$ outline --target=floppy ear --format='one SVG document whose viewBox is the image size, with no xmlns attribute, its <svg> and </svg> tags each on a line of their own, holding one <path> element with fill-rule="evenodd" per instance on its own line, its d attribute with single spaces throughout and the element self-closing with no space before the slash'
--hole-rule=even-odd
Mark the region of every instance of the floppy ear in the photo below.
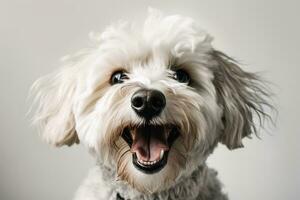
<svg viewBox="0 0 300 200">
<path fill-rule="evenodd" d="M 221 135 L 220 141 L 230 149 L 233 149 L 243 147 L 242 138 L 247 136 L 249 137 L 251 133 L 255 133 L 257 136 L 257 132 L 254 121 L 254 115 L 257 115 L 260 125 L 266 116 L 267 118 L 271 117 L 265 112 L 265 107 L 273 107 L 267 102 L 266 98 L 270 96 L 258 75 L 256 74 L 243 71 L 238 65 L 236 61 L 223 53 L 215 50 L 211 53 L 217 63 L 214 69 L 214 83 L 217 93 L 219 103 L 223 108 L 223 119 L 224 129 Z"/>
<path fill-rule="evenodd" d="M 33 85 L 31 89 L 31 96 L 35 96 L 34 97 L 33 109 L 35 107 L 36 111 L 33 117 L 33 123 L 38 125 L 42 134 L 43 139 L 47 142 L 53 145 L 58 146 L 67 145 L 69 146 L 75 143 L 79 143 L 78 137 L 76 133 L 74 116 L 72 110 L 74 93 L 76 88 L 75 75 L 74 69 L 70 68 L 64 68 L 56 72 L 48 75 L 37 80 Z"/>
</svg>

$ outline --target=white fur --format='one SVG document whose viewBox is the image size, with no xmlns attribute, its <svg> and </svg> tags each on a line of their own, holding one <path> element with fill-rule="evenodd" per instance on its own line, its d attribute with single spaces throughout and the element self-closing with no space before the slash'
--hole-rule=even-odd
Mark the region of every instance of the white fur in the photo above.
<svg viewBox="0 0 300 200">
<path fill-rule="evenodd" d="M 33 121 L 40 125 L 43 138 L 49 143 L 58 146 L 66 144 L 70 145 L 79 141 L 89 149 L 97 159 L 97 166 L 90 173 L 88 177 L 77 192 L 75 200 L 101 200 L 115 199 L 117 192 L 126 198 L 135 199 L 226 199 L 222 192 L 214 171 L 206 167 L 205 160 L 220 140 L 230 148 L 236 148 L 241 146 L 241 139 L 253 132 L 252 111 L 261 109 L 259 104 L 260 94 L 252 92 L 254 84 L 258 80 L 240 69 L 234 61 L 219 52 L 215 51 L 211 45 L 212 37 L 199 27 L 193 19 L 177 15 L 165 16 L 159 11 L 151 9 L 143 27 L 126 22 L 120 22 L 110 26 L 101 34 L 92 34 L 94 46 L 68 58 L 65 65 L 57 72 L 40 79 L 34 84 L 33 89 L 36 96 L 37 110 Z M 151 120 L 151 124 L 176 124 L 181 128 L 182 134 L 175 142 L 170 151 L 168 163 L 160 172 L 150 175 L 145 174 L 134 168 L 131 162 L 131 153 L 129 152 L 121 159 L 127 178 L 119 172 L 118 157 L 129 148 L 119 134 L 120 129 L 129 124 L 140 124 L 144 121 L 135 114 L 130 105 L 131 95 L 140 88 L 148 88 L 160 90 L 166 96 L 167 104 L 161 115 Z M 190 86 L 184 83 L 180 83 L 172 78 L 174 67 L 181 67 L 189 73 L 193 82 Z M 129 78 L 122 84 L 110 85 L 109 81 L 113 72 L 120 69 L 125 70 Z M 245 102 L 244 96 L 248 96 L 255 108 Z M 233 119 L 240 119 L 234 124 L 227 124 Z M 117 149 L 113 148 L 110 141 L 114 141 L 117 145 Z"/>
</svg>

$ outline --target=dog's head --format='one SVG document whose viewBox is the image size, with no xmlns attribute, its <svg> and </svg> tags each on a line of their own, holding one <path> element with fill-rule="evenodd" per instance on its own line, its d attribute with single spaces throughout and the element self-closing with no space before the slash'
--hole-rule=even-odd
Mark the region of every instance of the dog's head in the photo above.
<svg viewBox="0 0 300 200">
<path fill-rule="evenodd" d="M 212 38 L 197 25 L 192 19 L 176 15 L 164 17 L 157 11 L 151 11 L 143 27 L 139 28 L 135 25 L 123 22 L 111 26 L 98 36 L 94 36 L 95 46 L 72 57 L 58 72 L 39 79 L 33 86 L 37 98 L 38 106 L 34 119 L 41 127 L 43 137 L 49 143 L 57 146 L 70 145 L 81 142 L 94 152 L 101 163 L 114 169 L 119 179 L 125 181 L 138 190 L 146 192 L 155 192 L 166 188 L 170 186 L 181 177 L 189 175 L 193 170 L 204 162 L 218 142 L 222 142 L 230 149 L 242 147 L 242 139 L 255 131 L 253 114 L 257 114 L 260 118 L 266 115 L 263 108 L 267 103 L 264 98 L 267 94 L 261 85 L 258 77 L 254 74 L 243 71 L 234 60 L 222 53 L 213 49 L 211 45 Z"/>
</svg>

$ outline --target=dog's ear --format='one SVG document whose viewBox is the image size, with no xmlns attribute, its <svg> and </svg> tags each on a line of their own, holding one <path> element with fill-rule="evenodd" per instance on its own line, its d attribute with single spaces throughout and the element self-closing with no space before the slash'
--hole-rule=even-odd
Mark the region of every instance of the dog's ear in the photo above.
<svg viewBox="0 0 300 200">
<path fill-rule="evenodd" d="M 75 122 L 73 113 L 72 109 L 74 100 L 74 95 L 76 87 L 76 81 L 74 75 L 74 69 L 70 68 L 63 68 L 58 71 L 52 74 L 50 74 L 37 80 L 33 85 L 29 94 L 34 97 L 32 109 L 36 109 L 33 118 L 33 123 L 37 125 L 40 129 L 43 139 L 47 142 L 52 145 L 58 146 L 67 145 L 69 146 L 75 143 L 80 143 L 75 129 Z"/>
<path fill-rule="evenodd" d="M 233 149 L 243 147 L 242 138 L 249 137 L 251 133 L 257 134 L 254 119 L 255 115 L 257 115 L 258 123 L 262 124 L 265 117 L 269 118 L 269 116 L 264 109 L 271 106 L 266 99 L 269 97 L 269 93 L 264 84 L 257 74 L 246 72 L 240 68 L 236 61 L 223 53 L 215 50 L 211 53 L 217 65 L 214 68 L 214 84 L 217 92 L 218 102 L 223 107 L 223 115 L 222 119 L 224 127 L 220 140 L 224 144 L 230 149 Z"/>
</svg>

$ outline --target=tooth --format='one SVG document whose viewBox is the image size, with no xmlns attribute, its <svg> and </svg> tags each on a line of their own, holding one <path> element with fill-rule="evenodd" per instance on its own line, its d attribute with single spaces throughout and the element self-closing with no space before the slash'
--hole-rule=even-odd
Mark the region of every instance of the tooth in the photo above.
<svg viewBox="0 0 300 200">
<path fill-rule="evenodd" d="M 160 155 L 160 160 L 163 158 L 164 154 L 164 150 L 161 150 Z"/>
</svg>

